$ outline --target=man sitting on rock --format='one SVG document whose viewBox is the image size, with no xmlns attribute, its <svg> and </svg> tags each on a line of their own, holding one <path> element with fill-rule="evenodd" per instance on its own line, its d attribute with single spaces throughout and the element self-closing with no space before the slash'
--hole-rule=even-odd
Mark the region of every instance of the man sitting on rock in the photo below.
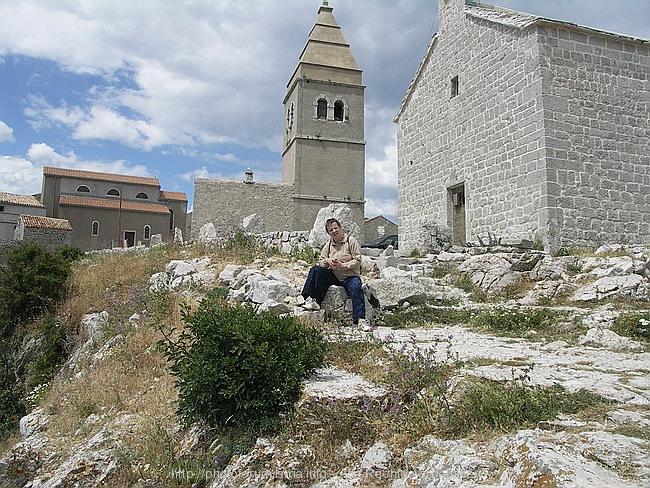
<svg viewBox="0 0 650 488">
<path fill-rule="evenodd" d="M 338 220 L 330 217 L 326 222 L 325 227 L 330 239 L 322 248 L 317 265 L 313 266 L 310 270 L 301 294 L 306 300 L 306 308 L 317 308 L 313 302 L 317 302 L 318 308 L 324 299 L 328 289 L 332 285 L 343 286 L 352 300 L 353 316 L 353 323 L 360 326 L 365 330 L 371 329 L 365 318 L 365 302 L 360 275 L 361 271 L 361 252 L 359 243 L 355 238 L 344 233 Z"/>
</svg>

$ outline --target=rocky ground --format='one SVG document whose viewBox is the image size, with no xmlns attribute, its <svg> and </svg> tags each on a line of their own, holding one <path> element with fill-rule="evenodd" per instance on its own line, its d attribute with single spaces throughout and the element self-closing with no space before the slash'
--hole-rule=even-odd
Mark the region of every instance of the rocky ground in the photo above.
<svg viewBox="0 0 650 488">
<path fill-rule="evenodd" d="M 524 338 L 502 337 L 473 331 L 460 326 L 393 329 L 380 325 L 378 308 L 373 332 L 348 329 L 349 340 L 367 340 L 369 335 L 398 349 L 404 344 L 437 352 L 441 361 L 451 356 L 467 366 L 457 373 L 501 380 L 512 379 L 513 375 L 526 375 L 531 384 L 548 385 L 559 383 L 569 391 L 588 390 L 615 401 L 605 417 L 591 420 L 563 417 L 546 420 L 534 428 L 488 440 L 445 440 L 426 435 L 399 452 L 381 442 L 361 452 L 351 443 L 339 446 L 346 465 L 337 475 L 325 474 L 309 463 L 311 446 L 298 443 L 289 451 L 275 439 L 259 439 L 250 454 L 235 457 L 222 473 L 205 472 L 210 487 L 297 486 L 330 487 L 352 486 L 433 487 L 650 487 L 650 355 L 647 345 L 616 334 L 610 329 L 621 308 L 612 306 L 614 300 L 644 305 L 649 300 L 650 253 L 646 247 L 607 248 L 590 257 L 565 256 L 557 259 L 541 252 L 501 249 L 495 252 L 452 250 L 418 259 L 401 258 L 390 252 L 364 257 L 364 282 L 371 301 L 385 309 L 403 306 L 426 295 L 453 299 L 459 308 L 484 306 L 433 272 L 442 266 L 459 270 L 488 295 L 501 293 L 516 284 L 529 283 L 524 297 L 507 302 L 508 307 L 535 306 L 557 307 L 558 315 L 577 317 L 587 330 L 576 342 L 538 339 L 532 330 Z M 99 433 L 81 443 L 67 460 L 47 453 L 47 412 L 36 410 L 20 422 L 22 439 L 0 458 L 0 479 L 12 481 L 8 486 L 41 487 L 110 485 L 110 475 L 116 465 L 110 446 L 135 419 L 126 416 L 102 427 Z M 152 289 L 169 288 L 181 293 L 199 283 L 206 287 L 222 284 L 229 287 L 231 300 L 254 302 L 258 308 L 321 318 L 327 312 L 345 318 L 350 305 L 335 289 L 319 311 L 306 310 L 297 295 L 309 266 L 280 258 L 250 266 L 230 266 L 216 271 L 208 259 L 173 262 L 149 281 Z M 305 398 L 381 398 L 386 390 L 356 374 L 328 367 L 305 384 Z M 101 324 L 101 316 L 87 319 L 90 330 Z M 66 366 L 73 371 L 80 363 L 79 356 Z M 647 435 L 623 435 L 621 427 L 629 427 L 629 432 Z M 396 470 L 394 459 L 403 459 Z M 190 432 L 185 444 L 194 442 Z"/>
</svg>

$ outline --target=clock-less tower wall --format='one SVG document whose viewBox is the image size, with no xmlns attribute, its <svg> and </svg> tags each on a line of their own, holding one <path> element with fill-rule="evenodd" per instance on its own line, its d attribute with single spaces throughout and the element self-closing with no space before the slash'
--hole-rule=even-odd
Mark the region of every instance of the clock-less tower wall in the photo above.
<svg viewBox="0 0 650 488">
<path fill-rule="evenodd" d="M 282 184 L 293 185 L 294 217 L 294 229 L 310 229 L 319 209 L 334 203 L 344 203 L 350 206 L 355 222 L 363 229 L 365 172 L 364 111 L 364 87 L 362 83 L 362 73 L 357 64 L 329 5 L 325 0 L 318 11 L 318 17 L 300 57 L 298 65 L 288 85 L 284 105 L 285 112 L 282 171 Z"/>
</svg>

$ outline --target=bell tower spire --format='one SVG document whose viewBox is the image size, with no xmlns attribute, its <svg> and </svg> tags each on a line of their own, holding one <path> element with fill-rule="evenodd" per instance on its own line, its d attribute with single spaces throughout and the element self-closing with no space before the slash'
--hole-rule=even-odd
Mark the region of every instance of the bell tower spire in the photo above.
<svg viewBox="0 0 650 488">
<path fill-rule="evenodd" d="M 362 74 L 341 29 L 333 15 L 333 9 L 326 0 L 319 7 L 317 20 L 311 31 L 296 68 L 288 84 L 284 104 L 285 111 L 282 171 L 282 183 L 293 185 L 295 229 L 310 229 L 318 210 L 332 203 L 346 203 L 351 207 L 356 223 L 363 229 L 365 194 L 364 86 L 362 82 Z"/>
</svg>

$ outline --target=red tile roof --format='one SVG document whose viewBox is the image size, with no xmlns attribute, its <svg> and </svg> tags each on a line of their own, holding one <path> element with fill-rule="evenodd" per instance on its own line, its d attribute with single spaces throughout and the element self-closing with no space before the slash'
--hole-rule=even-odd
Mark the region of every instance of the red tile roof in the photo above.
<svg viewBox="0 0 650 488">
<path fill-rule="evenodd" d="M 123 175 L 89 171 L 50 167 L 43 167 L 43 176 L 57 176 L 92 180 L 113 182 L 135 184 L 148 185 L 160 187 L 160 184 L 158 179 L 154 177 L 146 177 L 127 175 Z"/>
<path fill-rule="evenodd" d="M 168 200 L 186 202 L 188 201 L 187 198 L 186 194 L 183 192 L 165 191 L 161 190 L 160 193 L 160 199 L 163 200 Z"/>
<path fill-rule="evenodd" d="M 34 197 L 29 195 L 23 195 L 1 192 L 0 193 L 0 203 L 19 205 L 42 208 L 46 207 L 41 203 Z"/>
<path fill-rule="evenodd" d="M 20 218 L 23 222 L 25 227 L 34 228 L 39 228 L 56 229 L 69 231 L 73 230 L 68 220 L 48 217 L 21 214 Z"/>
<path fill-rule="evenodd" d="M 60 196 L 59 200 L 59 204 L 65 206 L 72 206 L 94 208 L 99 208 L 112 209 L 116 210 L 120 208 L 120 199 L 110 200 L 84 197 L 64 196 Z M 152 203 L 138 203 L 122 201 L 121 208 L 126 211 L 133 211 L 151 213 L 169 214 L 169 209 L 164 205 Z"/>
</svg>

